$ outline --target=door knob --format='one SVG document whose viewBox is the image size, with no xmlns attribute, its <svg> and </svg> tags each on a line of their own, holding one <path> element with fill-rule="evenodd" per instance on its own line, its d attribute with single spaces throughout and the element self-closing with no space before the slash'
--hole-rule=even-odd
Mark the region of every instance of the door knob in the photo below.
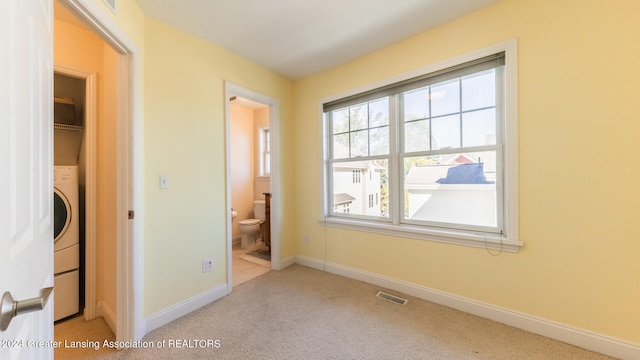
<svg viewBox="0 0 640 360">
<path fill-rule="evenodd" d="M 9 291 L 5 292 L 0 303 L 0 331 L 5 331 L 8 327 L 11 321 L 15 316 L 31 312 L 42 310 L 45 306 L 54 287 L 42 288 L 39 297 L 18 301 L 14 300 Z"/>
</svg>

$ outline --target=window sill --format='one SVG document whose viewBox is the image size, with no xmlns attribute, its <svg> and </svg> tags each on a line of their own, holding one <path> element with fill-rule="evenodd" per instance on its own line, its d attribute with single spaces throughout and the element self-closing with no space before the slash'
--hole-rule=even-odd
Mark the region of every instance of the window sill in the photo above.
<svg viewBox="0 0 640 360">
<path fill-rule="evenodd" d="M 321 225 L 331 227 L 359 231 L 363 231 L 393 236 L 432 241 L 487 249 L 490 250 L 517 253 L 523 245 L 522 241 L 510 239 L 493 234 L 478 233 L 429 228 L 407 225 L 395 225 L 362 221 L 337 218 L 326 218 L 318 220 Z"/>
</svg>

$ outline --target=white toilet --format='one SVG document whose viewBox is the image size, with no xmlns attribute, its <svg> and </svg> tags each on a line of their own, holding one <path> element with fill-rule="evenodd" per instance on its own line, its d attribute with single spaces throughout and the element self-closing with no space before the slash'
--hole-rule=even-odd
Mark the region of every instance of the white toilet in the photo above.
<svg viewBox="0 0 640 360">
<path fill-rule="evenodd" d="M 241 243 L 241 248 L 246 249 L 255 246 L 257 242 L 260 238 L 261 232 L 261 224 L 263 224 L 265 220 L 265 200 L 255 200 L 253 205 L 254 209 L 254 219 L 248 219 L 239 221 L 239 229 L 242 234 Z"/>
</svg>

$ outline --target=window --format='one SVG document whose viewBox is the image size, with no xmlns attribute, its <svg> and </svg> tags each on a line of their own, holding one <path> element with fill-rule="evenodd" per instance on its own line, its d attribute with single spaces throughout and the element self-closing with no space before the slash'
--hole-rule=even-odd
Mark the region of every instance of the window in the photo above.
<svg viewBox="0 0 640 360">
<path fill-rule="evenodd" d="M 361 170 L 354 170 L 352 171 L 353 177 L 353 182 L 354 184 L 359 183 L 361 183 Z"/>
<path fill-rule="evenodd" d="M 270 145 L 270 133 L 269 128 L 260 128 L 260 153 L 261 155 L 260 160 L 260 164 L 261 176 L 270 176 L 270 154 L 271 150 Z"/>
<path fill-rule="evenodd" d="M 324 215 L 328 225 L 392 233 L 397 235 L 465 243 L 476 246 L 515 250 L 522 244 L 517 239 L 517 194 L 515 190 L 517 157 L 514 81 L 515 61 L 506 58 L 515 53 L 510 45 L 501 51 L 458 61 L 428 72 L 366 91 L 323 102 L 323 118 L 325 129 L 325 174 L 327 211 Z M 348 200 L 350 207 L 347 213 L 339 206 Z"/>
</svg>

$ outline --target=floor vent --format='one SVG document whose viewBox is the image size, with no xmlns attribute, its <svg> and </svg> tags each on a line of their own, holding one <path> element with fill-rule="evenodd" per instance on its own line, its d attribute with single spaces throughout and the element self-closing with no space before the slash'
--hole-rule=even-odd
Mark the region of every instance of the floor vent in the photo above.
<svg viewBox="0 0 640 360">
<path fill-rule="evenodd" d="M 391 301 L 398 304 L 405 305 L 409 301 L 406 299 L 404 299 L 391 294 L 386 293 L 381 291 L 380 291 L 375 295 L 378 297 L 387 300 Z"/>
</svg>

